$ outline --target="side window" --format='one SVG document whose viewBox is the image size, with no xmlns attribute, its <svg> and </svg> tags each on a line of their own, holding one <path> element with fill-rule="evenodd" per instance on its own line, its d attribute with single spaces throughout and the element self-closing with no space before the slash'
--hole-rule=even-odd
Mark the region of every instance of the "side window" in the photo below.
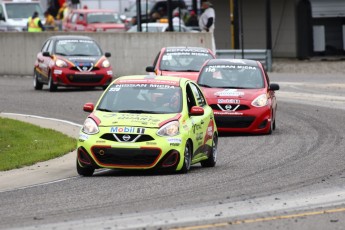
<svg viewBox="0 0 345 230">
<path fill-rule="evenodd" d="M 77 20 L 78 16 L 78 14 L 73 14 L 71 18 L 71 23 L 75 24 Z"/>
<path fill-rule="evenodd" d="M 3 9 L 2 5 L 0 5 L 0 20 L 2 20 L 4 18 Z"/>
<path fill-rule="evenodd" d="M 51 55 L 53 52 L 53 42 L 51 42 L 53 41 L 49 42 L 47 50 Z"/>
<path fill-rule="evenodd" d="M 48 51 L 48 47 L 51 41 L 52 40 L 47 40 L 42 47 L 41 52 L 45 52 Z"/>
<path fill-rule="evenodd" d="M 160 57 L 160 53 L 159 51 L 153 63 L 153 65 L 156 69 L 156 66 L 158 61 L 159 55 Z"/>
<path fill-rule="evenodd" d="M 205 99 L 202 93 L 198 87 L 193 83 L 190 83 L 191 88 L 195 96 L 198 106 L 204 107 L 207 104 Z"/>
<path fill-rule="evenodd" d="M 190 86 L 190 85 L 189 83 L 186 87 L 187 102 L 188 110 L 189 112 L 193 106 L 196 106 L 196 101 L 194 96 L 193 91 Z"/>
</svg>

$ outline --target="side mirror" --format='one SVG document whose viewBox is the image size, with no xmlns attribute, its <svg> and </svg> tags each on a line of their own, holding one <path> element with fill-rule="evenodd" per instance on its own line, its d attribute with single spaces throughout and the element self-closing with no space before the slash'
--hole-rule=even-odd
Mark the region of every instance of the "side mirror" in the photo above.
<svg viewBox="0 0 345 230">
<path fill-rule="evenodd" d="M 46 51 L 41 54 L 45 57 L 50 57 L 51 56 L 49 52 Z"/>
<path fill-rule="evenodd" d="M 274 83 L 272 83 L 271 85 L 270 83 L 269 89 L 275 91 L 280 89 L 280 86 L 278 84 Z"/>
<path fill-rule="evenodd" d="M 0 20 L 6 21 L 2 13 L 0 13 Z"/>
<path fill-rule="evenodd" d="M 197 106 L 193 106 L 190 111 L 190 113 L 189 111 L 190 115 L 195 116 L 200 116 L 204 114 L 204 109 L 201 107 Z"/>
<path fill-rule="evenodd" d="M 83 111 L 88 112 L 93 112 L 94 108 L 94 104 L 92 103 L 86 103 L 85 105 L 84 103 L 83 110 Z"/>
<path fill-rule="evenodd" d="M 147 66 L 146 68 L 146 72 L 155 72 L 154 67 L 155 66 Z"/>
<path fill-rule="evenodd" d="M 109 52 L 105 52 L 105 57 L 108 57 L 106 58 L 111 57 L 111 53 Z"/>
</svg>

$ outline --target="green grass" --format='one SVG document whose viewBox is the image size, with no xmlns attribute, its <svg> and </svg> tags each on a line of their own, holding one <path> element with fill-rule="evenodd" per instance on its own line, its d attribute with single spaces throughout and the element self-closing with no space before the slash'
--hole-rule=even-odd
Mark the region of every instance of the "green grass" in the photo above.
<svg viewBox="0 0 345 230">
<path fill-rule="evenodd" d="M 38 162 L 44 161 L 58 157 L 70 152 L 76 149 L 77 140 L 57 131 L 50 129 L 42 128 L 34 125 L 19 121 L 6 118 L 0 118 L 0 171 L 3 171 L 18 168 L 25 166 L 32 165 Z"/>
</svg>

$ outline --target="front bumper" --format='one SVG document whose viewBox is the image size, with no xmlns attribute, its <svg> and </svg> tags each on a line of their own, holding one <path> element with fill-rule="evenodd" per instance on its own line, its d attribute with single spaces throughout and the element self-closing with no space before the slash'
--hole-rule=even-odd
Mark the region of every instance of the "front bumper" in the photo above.
<svg viewBox="0 0 345 230">
<path fill-rule="evenodd" d="M 97 70 L 90 72 L 86 72 L 88 71 L 82 72 L 68 69 L 56 68 L 52 70 L 52 77 L 54 84 L 61 86 L 106 86 L 110 84 L 112 82 L 113 78 L 113 72 L 110 68 Z"/>
</svg>

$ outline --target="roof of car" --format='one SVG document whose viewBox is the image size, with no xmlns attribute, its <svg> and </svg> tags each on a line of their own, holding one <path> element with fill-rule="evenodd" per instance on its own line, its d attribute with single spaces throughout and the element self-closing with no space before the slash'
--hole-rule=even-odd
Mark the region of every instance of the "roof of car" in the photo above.
<svg viewBox="0 0 345 230">
<path fill-rule="evenodd" d="M 104 12 L 117 13 L 113 10 L 107 9 L 73 9 L 72 12 L 85 13 L 99 13 Z"/>
<path fill-rule="evenodd" d="M 227 65 L 232 64 L 243 65 L 254 66 L 258 66 L 258 64 L 256 60 L 244 59 L 210 59 L 207 63 L 206 65 Z"/>
<path fill-rule="evenodd" d="M 211 52 L 210 49 L 204 47 L 200 47 L 184 46 L 168 46 L 170 47 L 166 47 L 162 48 L 164 49 L 168 52 L 185 51 L 202 52 Z"/>
<path fill-rule="evenodd" d="M 190 81 L 190 80 L 186 78 L 182 78 L 171 76 L 151 75 L 129 75 L 127 76 L 123 76 L 118 78 L 113 82 L 118 82 L 129 81 L 125 83 L 143 83 L 158 84 L 177 85 L 181 85 L 181 83 L 185 82 Z"/>
<path fill-rule="evenodd" d="M 55 35 L 57 36 L 53 36 L 48 39 L 60 40 L 73 39 L 93 40 L 94 40 L 94 39 L 88 36 L 78 35 Z"/>
</svg>

